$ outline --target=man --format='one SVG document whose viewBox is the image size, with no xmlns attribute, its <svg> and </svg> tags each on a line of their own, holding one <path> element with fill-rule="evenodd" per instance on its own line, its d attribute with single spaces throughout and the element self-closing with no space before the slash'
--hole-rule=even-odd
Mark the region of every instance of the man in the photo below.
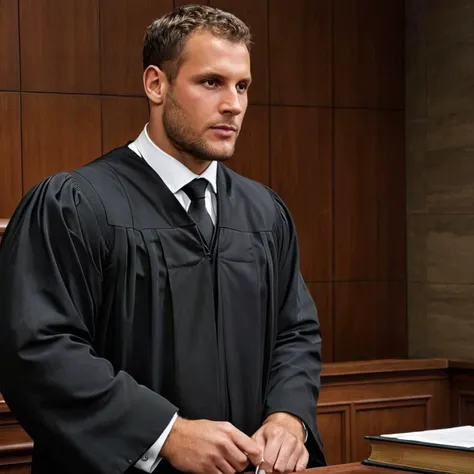
<svg viewBox="0 0 474 474">
<path fill-rule="evenodd" d="M 152 472 L 174 471 L 232 474 L 257 465 L 267 471 L 287 472 L 325 464 L 315 419 L 321 366 L 319 325 L 315 308 L 299 272 L 296 235 L 289 213 L 280 199 L 270 190 L 227 169 L 220 163 L 231 157 L 247 106 L 247 91 L 251 81 L 248 27 L 234 16 L 211 7 L 189 6 L 180 8 L 151 24 L 145 36 L 143 81 L 150 108 L 149 123 L 134 143 L 118 148 L 73 173 L 59 173 L 42 182 L 27 194 L 10 221 L 0 253 L 0 298 L 3 307 L 0 322 L 0 387 L 10 408 L 34 440 L 33 474 Z"/>
</svg>

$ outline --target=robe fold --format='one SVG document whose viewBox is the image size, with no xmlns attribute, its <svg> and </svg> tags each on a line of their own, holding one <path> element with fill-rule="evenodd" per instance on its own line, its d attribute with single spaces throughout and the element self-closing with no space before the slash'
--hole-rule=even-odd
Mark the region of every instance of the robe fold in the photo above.
<svg viewBox="0 0 474 474">
<path fill-rule="evenodd" d="M 281 411 L 292 413 L 304 421 L 309 431 L 310 466 L 325 465 L 316 422 L 316 406 L 320 387 L 321 341 L 317 312 L 299 271 L 297 237 L 288 209 L 272 190 L 239 175 L 219 163 L 217 181 L 217 225 L 213 248 L 206 248 L 192 219 L 148 164 L 127 147 L 120 147 L 75 171 L 58 173 L 40 183 L 25 195 L 9 223 L 0 250 L 0 390 L 13 413 L 34 440 L 33 474 L 79 473 L 110 474 L 138 471 L 133 465 L 160 436 L 175 412 L 189 419 L 227 420 L 251 436 L 270 413 Z M 173 471 L 165 461 L 154 472 Z"/>
</svg>

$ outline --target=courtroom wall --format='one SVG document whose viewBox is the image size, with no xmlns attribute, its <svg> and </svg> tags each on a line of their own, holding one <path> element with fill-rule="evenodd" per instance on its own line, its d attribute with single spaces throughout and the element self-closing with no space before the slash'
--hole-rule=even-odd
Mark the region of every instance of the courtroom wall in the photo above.
<svg viewBox="0 0 474 474">
<path fill-rule="evenodd" d="M 319 309 L 323 335 L 323 360 L 327 362 L 407 356 L 404 107 L 404 1 L 393 0 L 210 0 L 211 5 L 233 11 L 249 23 L 254 33 L 253 66 L 254 83 L 250 93 L 250 104 L 237 151 L 229 166 L 274 188 L 288 204 L 296 223 L 301 250 L 301 270 Z M 183 1 L 167 0 L 0 0 L 0 217 L 9 217 L 21 196 L 43 177 L 60 170 L 72 169 L 125 142 L 134 139 L 146 122 L 147 110 L 141 87 L 141 45 L 144 28 L 154 19 Z"/>
<path fill-rule="evenodd" d="M 474 360 L 474 105 L 474 0 L 417 0 L 406 2 L 406 18 L 407 30 L 406 53 L 407 197 L 409 354 L 416 357 L 441 357 Z"/>
</svg>

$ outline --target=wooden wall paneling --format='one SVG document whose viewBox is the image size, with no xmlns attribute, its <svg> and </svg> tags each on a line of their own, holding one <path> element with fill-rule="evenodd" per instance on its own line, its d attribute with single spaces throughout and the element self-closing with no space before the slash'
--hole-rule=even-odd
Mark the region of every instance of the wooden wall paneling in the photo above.
<svg viewBox="0 0 474 474">
<path fill-rule="evenodd" d="M 14 465 L 2 466 L 0 463 L 0 472 L 3 474 L 30 474 L 31 470 L 30 466 L 28 465 Z"/>
<path fill-rule="evenodd" d="M 351 445 L 350 404 L 325 404 L 323 405 L 318 405 L 317 420 L 318 427 L 322 440 L 325 457 L 328 465 L 333 465 L 346 463 L 350 462 L 351 456 Z"/>
<path fill-rule="evenodd" d="M 330 281 L 332 277 L 332 161 L 332 121 L 331 110 L 305 107 L 271 107 L 271 186 L 282 198 L 289 208 L 295 222 L 301 253 L 301 271 L 306 281 Z"/>
<path fill-rule="evenodd" d="M 51 174 L 59 171 L 75 169 L 101 155 L 101 124 L 100 97 L 94 97 L 75 95 L 23 94 L 22 101 L 22 117 L 23 161 L 24 165 L 23 178 L 23 187 L 25 192 L 35 184 Z"/>
<path fill-rule="evenodd" d="M 471 362 L 456 362 L 450 362 L 451 376 L 451 422 L 453 426 L 464 425 L 474 425 L 474 364 Z"/>
<path fill-rule="evenodd" d="M 474 391 L 464 391 L 463 390 L 456 392 L 459 400 L 459 424 L 464 425 L 474 425 Z"/>
<path fill-rule="evenodd" d="M 377 178 L 376 182 L 378 207 L 377 211 L 377 275 L 382 279 L 406 279 L 406 202 L 405 183 L 406 179 L 405 166 L 404 112 L 400 111 L 379 111 L 376 118 L 377 162 L 376 160 Z"/>
<path fill-rule="evenodd" d="M 173 10 L 173 0 L 135 0 L 131 2 L 127 0 L 101 0 L 100 4 L 101 32 L 101 66 L 102 92 L 106 94 L 133 95 L 144 95 L 142 79 L 143 69 L 142 55 L 144 34 L 147 27 L 156 19 Z"/>
<path fill-rule="evenodd" d="M 194 4 L 209 5 L 210 1 L 211 0 L 199 0 L 195 1 L 191 0 L 174 0 L 174 4 L 175 8 L 182 6 L 184 6 L 190 4 Z"/>
<path fill-rule="evenodd" d="M 269 110 L 268 106 L 254 105 L 249 105 L 238 140 L 234 156 L 226 163 L 230 168 L 243 175 L 268 186 L 269 182 Z"/>
<path fill-rule="evenodd" d="M 28 91 L 65 92 L 82 93 L 100 93 L 99 37 L 99 0 L 20 0 L 21 63 L 21 73 L 22 89 Z"/>
<path fill-rule="evenodd" d="M 405 31 L 404 2 L 396 0 L 334 0 L 334 69 L 335 105 L 345 107 L 368 107 L 404 109 L 404 39 Z"/>
<path fill-rule="evenodd" d="M 360 401 L 352 405 L 352 420 L 353 434 L 352 438 L 353 444 L 352 461 L 360 461 L 366 458 L 370 455 L 370 444 L 363 436 L 385 434 L 401 432 L 408 432 L 428 429 L 432 424 L 429 418 L 432 414 L 432 410 L 430 406 L 431 394 L 418 396 L 396 397 L 389 399 L 383 399 L 376 401 Z"/>
<path fill-rule="evenodd" d="M 270 74 L 270 91 L 271 103 L 275 105 L 309 105 L 330 106 L 332 101 L 332 1 L 324 0 L 293 0 L 290 7 L 287 0 L 269 0 Z"/>
<path fill-rule="evenodd" d="M 442 367 L 436 368 L 416 369 L 416 365 L 423 361 L 381 361 L 367 361 L 366 365 L 369 370 L 365 370 L 362 363 L 329 364 L 329 371 L 323 368 L 322 385 L 319 399 L 318 410 L 335 405 L 350 405 L 351 456 L 349 461 L 361 461 L 367 454 L 368 445 L 363 436 L 393 432 L 442 428 L 450 426 L 450 383 L 447 369 Z M 360 371 L 350 369 L 351 365 L 360 366 Z M 393 362 L 399 362 L 402 367 L 396 368 Z M 337 433 L 338 429 L 333 429 L 332 434 Z"/>
<path fill-rule="evenodd" d="M 249 90 L 249 102 L 253 104 L 269 104 L 269 90 L 268 86 L 269 72 L 268 45 L 268 0 L 211 0 L 210 5 L 232 13 L 249 25 L 251 31 L 253 44 L 251 50 L 252 78 L 252 84 Z"/>
<path fill-rule="evenodd" d="M 335 194 L 335 276 L 337 280 L 392 280 L 405 278 L 405 208 L 403 118 L 402 112 L 394 111 L 356 110 L 338 109 L 335 112 L 335 176 L 334 180 Z"/>
<path fill-rule="evenodd" d="M 141 132 L 148 121 L 148 111 L 147 102 L 144 97 L 102 97 L 102 144 L 103 154 L 119 146 L 125 145 L 129 141 L 135 140 Z"/>
<path fill-rule="evenodd" d="M 334 333 L 333 322 L 334 318 L 333 311 L 333 283 L 327 282 L 308 282 L 307 285 L 311 295 L 317 307 L 321 331 L 322 337 L 322 359 L 323 363 L 331 362 L 334 360 L 333 353 L 333 345 Z"/>
<path fill-rule="evenodd" d="M 0 0 L 0 90 L 20 90 L 19 46 L 18 25 L 18 0 Z"/>
<path fill-rule="evenodd" d="M 406 287 L 405 282 L 401 281 L 385 282 L 335 282 L 334 323 L 334 361 L 362 360 L 384 358 L 400 358 L 407 357 Z"/>
<path fill-rule="evenodd" d="M 0 174 L 0 218 L 5 218 L 9 217 L 18 203 L 22 195 L 22 184 L 21 175 L 22 171 L 21 154 L 21 136 L 20 113 L 20 94 L 11 92 L 0 93 L 0 159 L 2 172 Z"/>
</svg>

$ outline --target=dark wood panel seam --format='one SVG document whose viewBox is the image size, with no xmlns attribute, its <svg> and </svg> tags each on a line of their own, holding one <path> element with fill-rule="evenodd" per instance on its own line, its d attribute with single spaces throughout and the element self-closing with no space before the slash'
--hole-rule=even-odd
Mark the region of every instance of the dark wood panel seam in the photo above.
<svg viewBox="0 0 474 474">
<path fill-rule="evenodd" d="M 334 64 L 335 30 L 334 26 L 335 22 L 335 11 L 334 2 L 331 2 L 331 88 L 331 169 L 331 200 L 332 198 L 331 207 L 332 244 L 331 254 L 332 262 L 332 277 L 336 276 L 336 254 L 335 219 L 335 201 L 336 197 L 335 180 L 335 116 L 334 110 L 335 98 L 335 78 L 334 80 L 335 69 Z M 332 300 L 331 304 L 332 332 L 332 356 L 331 360 L 336 360 L 336 342 L 337 338 L 335 335 L 337 334 L 336 307 L 335 303 L 336 299 L 336 289 L 334 284 L 331 289 Z"/>
<path fill-rule="evenodd" d="M 404 108 L 389 108 L 375 107 L 363 106 L 365 107 L 357 106 L 347 106 L 325 105 L 313 105 L 291 104 L 287 104 L 271 103 L 270 106 L 279 107 L 284 107 L 307 108 L 327 109 L 342 110 L 358 110 L 363 111 L 386 112 L 404 112 Z"/>
<path fill-rule="evenodd" d="M 37 91 L 27 90 L 23 89 L 22 93 L 32 94 L 39 95 L 56 95 L 77 96 L 81 96 L 103 98 L 101 97 L 124 98 L 136 98 L 145 99 L 145 95 L 122 95 L 118 94 L 96 93 L 73 92 L 49 91 Z M 0 92 L 4 92 L 1 89 Z M 10 90 L 5 92 L 11 92 Z"/>
<path fill-rule="evenodd" d="M 20 0 L 18 0 L 17 7 L 18 5 L 18 40 L 19 62 L 19 70 L 20 92 L 19 103 L 20 111 L 19 109 L 20 129 L 20 163 L 21 185 L 21 192 L 22 196 L 25 192 L 23 175 L 24 176 L 23 150 L 23 109 L 22 102 L 23 98 L 22 93 L 22 63 L 21 59 L 22 55 L 21 40 L 20 10 Z"/>
<path fill-rule="evenodd" d="M 271 26 L 270 17 L 270 0 L 267 0 L 267 63 L 267 73 L 268 83 L 267 96 L 268 102 L 270 102 L 271 94 L 271 77 L 270 54 L 270 30 Z M 268 182 L 271 189 L 273 187 L 272 176 L 272 123 L 271 119 L 272 115 L 272 110 L 269 103 L 268 106 L 268 170 Z"/>
<path fill-rule="evenodd" d="M 447 375 L 429 376 L 425 376 L 415 377 L 407 375 L 406 377 L 395 377 L 383 379 L 382 378 L 363 381 L 361 379 L 347 380 L 351 377 L 342 376 L 340 381 L 330 380 L 329 381 L 322 377 L 322 388 L 336 387 L 370 385 L 384 385 L 396 383 L 402 383 L 407 382 L 411 383 L 441 381 L 449 381 L 448 377 Z"/>
<path fill-rule="evenodd" d="M 103 90 L 103 76 L 102 72 L 103 68 L 102 59 L 103 61 L 102 52 L 102 35 L 101 14 L 101 10 L 100 3 L 98 3 L 98 13 L 99 43 L 99 81 L 100 93 L 101 91 L 100 97 L 106 96 L 106 94 L 102 94 Z M 101 99 L 100 104 L 100 125 L 101 129 L 100 132 L 101 152 L 104 153 L 104 132 L 103 109 L 103 102 Z"/>
<path fill-rule="evenodd" d="M 350 280 L 304 280 L 308 283 L 403 283 L 407 280 L 405 278 L 397 279 L 382 279 Z M 419 282 L 422 283 L 433 283 L 431 282 Z"/>
</svg>

